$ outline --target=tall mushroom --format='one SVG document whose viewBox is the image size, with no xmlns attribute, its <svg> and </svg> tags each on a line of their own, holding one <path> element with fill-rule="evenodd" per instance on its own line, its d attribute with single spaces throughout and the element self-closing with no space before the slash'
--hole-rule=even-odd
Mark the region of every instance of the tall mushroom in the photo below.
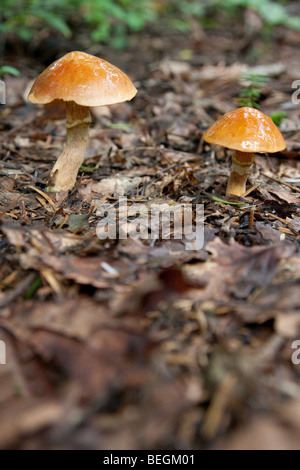
<svg viewBox="0 0 300 470">
<path fill-rule="evenodd" d="M 137 91 L 129 77 L 117 67 L 102 59 L 83 52 L 74 51 L 63 56 L 44 70 L 35 80 L 29 93 L 28 98 L 32 103 L 43 104 L 49 103 L 57 99 L 65 101 L 66 105 L 66 145 L 65 149 L 56 162 L 50 174 L 49 191 L 65 191 L 70 190 L 74 187 L 79 169 L 83 162 L 88 142 L 88 131 L 91 120 L 89 107 L 96 106 L 108 105 L 130 100 L 136 95 Z"/>
<path fill-rule="evenodd" d="M 270 117 L 256 109 L 248 107 L 243 107 L 231 111 L 222 116 L 213 124 L 208 128 L 203 137 L 206 142 L 218 145 L 235 150 L 235 152 L 232 157 L 232 167 L 226 190 L 226 195 L 233 195 L 242 196 L 246 190 L 246 182 L 251 166 L 254 161 L 253 153 L 258 153 L 265 152 L 272 153 L 284 150 L 286 146 L 283 136 Z"/>
</svg>

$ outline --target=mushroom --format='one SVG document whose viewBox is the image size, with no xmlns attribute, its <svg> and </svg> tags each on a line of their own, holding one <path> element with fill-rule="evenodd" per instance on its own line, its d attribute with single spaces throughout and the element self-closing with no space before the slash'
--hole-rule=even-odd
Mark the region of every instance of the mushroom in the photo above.
<svg viewBox="0 0 300 470">
<path fill-rule="evenodd" d="M 209 143 L 219 145 L 236 151 L 232 157 L 232 167 L 226 190 L 226 195 L 233 195 L 242 196 L 246 190 L 246 182 L 251 166 L 254 161 L 253 153 L 258 153 L 265 152 L 272 153 L 284 150 L 286 146 L 285 142 L 281 133 L 270 117 L 256 109 L 248 107 L 243 107 L 230 111 L 221 117 L 207 129 L 203 136 L 204 140 Z"/>
<path fill-rule="evenodd" d="M 48 191 L 68 191 L 74 187 L 79 169 L 83 162 L 88 142 L 88 131 L 91 120 L 89 107 L 108 105 L 130 100 L 136 95 L 137 91 L 129 77 L 117 67 L 102 59 L 83 52 L 74 51 L 65 55 L 46 68 L 37 78 L 33 84 L 28 96 L 30 102 L 40 104 L 46 104 L 58 99 L 66 102 L 66 148 L 57 160 L 50 174 L 50 179 Z"/>
</svg>

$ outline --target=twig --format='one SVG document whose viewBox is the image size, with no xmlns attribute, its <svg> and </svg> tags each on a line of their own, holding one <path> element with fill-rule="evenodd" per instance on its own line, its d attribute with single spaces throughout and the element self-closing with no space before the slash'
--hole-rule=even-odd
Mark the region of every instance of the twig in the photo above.
<svg viewBox="0 0 300 470">
<path fill-rule="evenodd" d="M 295 186 L 292 185 L 278 178 L 272 177 L 264 173 L 262 173 L 262 175 L 272 180 L 288 187 L 293 190 L 297 192 L 300 192 L 300 189 Z"/>
<path fill-rule="evenodd" d="M 36 273 L 31 273 L 23 280 L 13 289 L 7 293 L 4 297 L 4 298 L 0 299 L 0 308 L 6 307 L 6 306 L 16 298 L 25 292 L 30 286 L 33 281 L 36 277 Z"/>
<path fill-rule="evenodd" d="M 29 185 L 31 186 L 28 186 L 28 188 L 33 190 L 35 191 L 44 197 L 50 205 L 54 208 L 55 208 L 55 205 L 51 198 L 45 193 L 41 190 L 38 189 L 33 186 Z"/>
<path fill-rule="evenodd" d="M 248 190 L 247 189 L 243 195 L 243 197 L 247 197 L 250 193 L 257 189 L 260 185 L 260 183 L 255 185 L 251 186 Z"/>
<path fill-rule="evenodd" d="M 254 217 L 255 208 L 253 206 L 250 210 L 249 224 L 248 226 L 249 230 L 252 230 L 253 229 Z"/>
<path fill-rule="evenodd" d="M 266 215 L 281 222 L 282 224 L 287 225 L 292 232 L 297 236 L 299 235 L 295 229 L 294 230 L 293 224 L 274 214 L 267 212 Z"/>
<path fill-rule="evenodd" d="M 19 197 L 8 206 L 5 210 L 0 213 L 0 219 L 3 216 L 9 211 L 16 205 L 23 195 L 23 192 Z"/>
<path fill-rule="evenodd" d="M 232 398 L 237 381 L 237 377 L 232 373 L 228 372 L 213 396 L 207 411 L 204 419 L 202 428 L 201 433 L 204 439 L 212 439 L 216 434 L 221 425 L 221 422 L 224 417 L 228 404 Z"/>
</svg>

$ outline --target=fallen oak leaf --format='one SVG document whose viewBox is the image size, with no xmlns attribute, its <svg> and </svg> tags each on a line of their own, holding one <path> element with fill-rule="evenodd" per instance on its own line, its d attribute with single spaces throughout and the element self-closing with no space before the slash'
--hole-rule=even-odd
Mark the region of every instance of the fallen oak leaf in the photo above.
<svg viewBox="0 0 300 470">
<path fill-rule="evenodd" d="M 9 408 L 3 413 L 1 415 L 1 422 L 2 424 L 0 434 L 0 449 L 6 449 L 16 447 L 18 441 L 29 435 L 35 435 L 52 426 L 56 423 L 63 419 L 65 412 L 65 408 L 63 404 L 53 400 L 45 400 L 44 398 L 38 401 L 35 399 L 27 400 L 27 403 L 19 402 L 14 404 L 14 413 L 11 413 L 11 409 Z"/>
<path fill-rule="evenodd" d="M 75 380 L 79 386 L 80 395 L 84 400 L 92 397 L 109 396 L 112 385 L 122 388 L 128 386 L 134 386 L 145 381 L 150 373 L 150 368 L 145 366 L 149 361 L 154 343 L 143 334 L 139 328 L 125 328 L 119 323 L 119 327 L 99 326 L 94 328 L 87 341 L 63 335 L 51 331 L 35 330 L 34 336 L 31 340 L 31 345 L 36 354 L 44 361 L 53 363 L 62 374 L 64 380 Z"/>
<path fill-rule="evenodd" d="M 121 266 L 112 266 L 112 261 L 102 257 L 87 257 L 81 258 L 77 256 L 69 255 L 62 257 L 58 257 L 50 255 L 40 255 L 39 260 L 53 270 L 62 274 L 64 278 L 72 280 L 80 284 L 90 285 L 97 288 L 107 288 L 112 286 L 108 279 L 120 278 L 128 270 L 127 267 L 128 262 L 124 259 L 121 263 Z M 114 269 L 108 270 L 107 265 Z"/>
<path fill-rule="evenodd" d="M 278 243 L 266 246 L 245 247 L 235 242 L 228 246 L 219 239 L 215 240 L 207 244 L 206 250 L 213 252 L 213 259 L 221 266 L 226 267 L 227 274 L 224 280 L 227 285 L 228 292 L 237 298 L 247 298 L 252 291 L 256 288 L 268 285 L 272 280 L 276 272 L 276 269 L 281 259 L 288 258 L 295 251 L 295 247 L 291 244 L 283 243 Z"/>
<path fill-rule="evenodd" d="M 283 317 L 287 314 L 287 322 L 285 325 L 285 329 L 290 331 L 290 325 L 295 321 L 296 326 L 295 315 L 299 316 L 299 306 L 300 308 L 299 293 L 300 283 L 298 279 L 293 281 L 279 282 L 275 284 L 271 284 L 254 295 L 252 295 L 250 301 L 245 303 L 240 300 L 235 301 L 232 308 L 237 315 L 246 323 L 254 323 L 261 324 L 274 319 L 280 316 L 279 323 L 275 324 L 275 329 L 282 337 L 287 335 L 283 334 L 282 323 L 285 321 Z"/>
<path fill-rule="evenodd" d="M 60 219 L 55 220 L 55 225 L 59 225 L 59 228 L 66 227 L 68 231 L 73 232 L 77 232 L 89 226 L 89 215 L 87 214 L 69 214 L 66 221 L 62 220 L 62 223 Z"/>
</svg>

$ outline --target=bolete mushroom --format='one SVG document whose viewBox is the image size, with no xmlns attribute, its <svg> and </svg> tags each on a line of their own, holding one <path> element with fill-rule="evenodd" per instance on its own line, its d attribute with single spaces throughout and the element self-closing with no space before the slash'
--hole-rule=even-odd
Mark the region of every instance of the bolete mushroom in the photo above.
<svg viewBox="0 0 300 470">
<path fill-rule="evenodd" d="M 253 153 L 258 153 L 265 152 L 272 153 L 284 150 L 286 146 L 285 142 L 281 133 L 270 117 L 258 110 L 250 107 L 243 107 L 230 111 L 221 117 L 207 129 L 203 136 L 204 140 L 209 143 L 219 145 L 236 151 L 232 157 L 232 167 L 226 190 L 226 195 L 233 195 L 242 196 L 246 190 L 246 182 L 251 166 L 254 161 Z"/>
<path fill-rule="evenodd" d="M 40 104 L 46 104 L 58 99 L 66 102 L 66 148 L 57 160 L 50 174 L 49 191 L 65 191 L 70 190 L 74 187 L 79 169 L 83 162 L 88 142 L 88 131 L 91 121 L 89 107 L 108 105 L 130 100 L 136 95 L 137 91 L 129 77 L 117 67 L 102 59 L 83 52 L 74 51 L 65 55 L 46 68 L 37 78 L 33 84 L 28 96 L 30 102 Z"/>
</svg>

